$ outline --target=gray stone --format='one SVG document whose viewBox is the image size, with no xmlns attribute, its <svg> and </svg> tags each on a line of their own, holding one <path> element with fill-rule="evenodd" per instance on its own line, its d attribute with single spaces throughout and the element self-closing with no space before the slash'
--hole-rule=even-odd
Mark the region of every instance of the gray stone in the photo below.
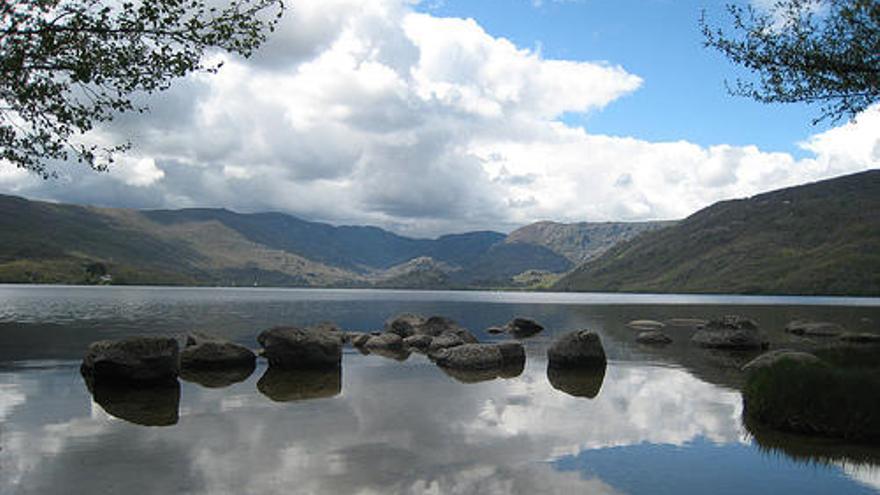
<svg viewBox="0 0 880 495">
<path fill-rule="evenodd" d="M 432 339 L 427 349 L 428 353 L 432 354 L 440 350 L 459 346 L 467 343 L 458 335 L 454 333 L 448 333 L 432 338 Z"/>
<path fill-rule="evenodd" d="M 372 336 L 371 334 L 363 333 L 349 332 L 349 339 L 352 345 L 359 348 L 365 346 Z"/>
<path fill-rule="evenodd" d="M 256 356 L 250 349 L 235 343 L 210 335 L 198 332 L 193 332 L 188 335 L 185 348 L 180 352 L 180 366 L 184 369 L 216 369 L 240 367 L 245 368 L 254 368 Z"/>
<path fill-rule="evenodd" d="M 421 327 L 426 321 L 426 320 L 423 316 L 409 313 L 403 313 L 385 322 L 385 332 L 394 333 L 398 335 L 402 338 L 406 338 L 415 334 L 417 328 Z"/>
<path fill-rule="evenodd" d="M 176 382 L 179 372 L 179 350 L 177 340 L 165 337 L 131 337 L 126 339 L 97 341 L 90 345 L 81 365 L 81 372 L 86 379 L 97 385 L 109 383 L 126 383 L 134 385 L 144 385 Z"/>
<path fill-rule="evenodd" d="M 599 335 L 589 330 L 580 330 L 565 334 L 557 339 L 547 351 L 548 359 L 548 366 L 555 368 L 580 368 L 605 367 L 607 360 Z"/>
<path fill-rule="evenodd" d="M 672 339 L 668 335 L 661 331 L 657 330 L 653 330 L 651 331 L 646 331 L 642 332 L 636 337 L 636 341 L 641 344 L 652 345 L 663 345 L 671 343 Z"/>
<path fill-rule="evenodd" d="M 430 356 L 438 366 L 462 370 L 493 370 L 501 368 L 504 361 L 504 357 L 499 347 L 493 344 L 464 344 L 440 350 Z"/>
<path fill-rule="evenodd" d="M 697 331 L 692 338 L 692 342 L 702 347 L 718 349 L 737 350 L 745 350 L 766 348 L 767 343 L 759 331 L 755 322 L 749 319 L 737 316 L 726 316 L 720 319 L 710 320 L 705 327 Z"/>
<path fill-rule="evenodd" d="M 796 335 L 822 337 L 830 337 L 837 336 L 843 333 L 843 329 L 839 324 L 828 322 L 816 322 L 800 320 L 796 320 L 787 324 L 785 328 L 786 332 Z"/>
<path fill-rule="evenodd" d="M 751 372 L 755 370 L 769 367 L 781 361 L 791 361 L 806 364 L 824 364 L 822 360 L 813 354 L 786 349 L 779 349 L 762 354 L 749 362 L 742 367 L 743 371 Z"/>
<path fill-rule="evenodd" d="M 403 341 L 404 346 L 413 349 L 423 352 L 428 349 L 433 339 L 432 337 L 425 335 L 411 335 L 411 336 L 404 338 Z"/>
<path fill-rule="evenodd" d="M 494 326 L 487 328 L 486 331 L 489 334 L 501 334 L 505 332 L 504 328 L 495 326 Z"/>
<path fill-rule="evenodd" d="M 544 327 L 534 320 L 527 318 L 517 317 L 506 324 L 505 328 L 507 332 L 516 338 L 526 338 L 534 335 L 544 330 Z"/>
<path fill-rule="evenodd" d="M 398 334 L 392 333 L 383 333 L 377 336 L 371 336 L 365 343 L 364 347 L 371 352 L 378 350 L 399 350 L 403 348 L 403 339 Z"/>
<path fill-rule="evenodd" d="M 697 318 L 670 318 L 665 321 L 666 325 L 670 326 L 679 327 L 698 327 L 705 326 L 708 322 L 708 320 Z"/>
<path fill-rule="evenodd" d="M 258 341 L 264 349 L 264 355 L 272 366 L 280 368 L 299 369 L 323 369 L 339 367 L 341 365 L 342 349 L 341 339 L 332 333 L 311 328 L 283 327 L 276 327 L 261 333 L 258 337 Z"/>
<path fill-rule="evenodd" d="M 667 326 L 663 323 L 658 321 L 652 320 L 643 319 L 641 320 L 634 320 L 627 323 L 628 327 L 639 330 L 650 330 L 659 329 Z"/>
</svg>

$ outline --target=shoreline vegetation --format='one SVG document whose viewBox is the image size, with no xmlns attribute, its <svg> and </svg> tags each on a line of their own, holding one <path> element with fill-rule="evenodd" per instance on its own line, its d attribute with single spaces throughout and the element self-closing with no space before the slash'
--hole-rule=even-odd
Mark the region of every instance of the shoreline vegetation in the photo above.
<svg viewBox="0 0 880 495">
<path fill-rule="evenodd" d="M 617 222 L 566 224 L 539 221 L 508 234 L 484 231 L 442 236 L 435 239 L 406 238 L 375 227 L 335 226 L 307 221 L 279 213 L 240 214 L 220 209 L 163 210 L 143 211 L 44 203 L 0 195 L 0 283 L 230 287 L 377 288 L 443 290 L 474 290 L 832 296 L 880 296 L 880 170 L 874 170 L 730 201 L 721 201 L 678 222 Z"/>
</svg>

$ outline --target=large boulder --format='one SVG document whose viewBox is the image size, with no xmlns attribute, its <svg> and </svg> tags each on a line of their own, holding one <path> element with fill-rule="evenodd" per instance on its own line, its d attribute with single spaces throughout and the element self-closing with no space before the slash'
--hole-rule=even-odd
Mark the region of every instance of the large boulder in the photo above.
<svg viewBox="0 0 880 495">
<path fill-rule="evenodd" d="M 839 324 L 828 322 L 817 322 L 801 320 L 794 320 L 786 325 L 785 330 L 786 332 L 802 336 L 830 337 L 837 336 L 843 333 L 843 328 Z"/>
<path fill-rule="evenodd" d="M 403 339 L 403 343 L 405 347 L 411 349 L 416 350 L 420 352 L 426 352 L 434 338 L 426 335 L 412 335 Z"/>
<path fill-rule="evenodd" d="M 529 318 L 520 317 L 516 317 L 505 325 L 505 329 L 509 334 L 518 339 L 530 337 L 544 330 L 544 327 L 534 320 Z"/>
<path fill-rule="evenodd" d="M 188 335 L 185 348 L 180 352 L 180 364 L 182 369 L 215 369 L 248 368 L 252 369 L 255 365 L 256 355 L 249 349 L 241 345 L 200 332 L 193 332 Z"/>
<path fill-rule="evenodd" d="M 588 368 L 605 367 L 607 360 L 599 335 L 589 330 L 580 330 L 568 333 L 558 338 L 550 347 L 547 352 L 548 358 L 548 366 L 554 368 Z"/>
<path fill-rule="evenodd" d="M 89 347 L 81 365 L 81 372 L 88 382 L 99 385 L 117 383 L 135 385 L 150 385 L 175 383 L 179 373 L 179 351 L 177 339 L 165 337 L 130 337 L 119 340 L 105 340 L 92 343 Z"/>
<path fill-rule="evenodd" d="M 764 353 L 750 361 L 742 367 L 743 371 L 751 372 L 758 369 L 768 368 L 781 361 L 792 361 L 804 364 L 823 364 L 823 361 L 815 355 L 805 352 L 796 351 L 787 349 L 779 349 Z"/>
<path fill-rule="evenodd" d="M 285 327 L 275 327 L 259 334 L 258 341 L 263 348 L 263 354 L 271 366 L 280 368 L 295 369 L 326 369 L 335 368 L 341 366 L 342 350 L 341 339 L 332 332 L 327 332 L 311 328 Z"/>
<path fill-rule="evenodd" d="M 691 341 L 702 347 L 718 349 L 739 350 L 748 350 L 766 348 L 767 343 L 758 329 L 757 324 L 752 320 L 737 316 L 726 316 L 722 318 L 711 320 L 694 334 Z"/>
<path fill-rule="evenodd" d="M 471 383 L 499 378 L 512 378 L 520 375 L 524 369 L 525 359 L 524 347 L 519 342 L 506 342 L 497 344 L 464 344 L 454 347 L 441 350 L 431 355 L 437 365 L 456 380 L 466 383 Z"/>
</svg>

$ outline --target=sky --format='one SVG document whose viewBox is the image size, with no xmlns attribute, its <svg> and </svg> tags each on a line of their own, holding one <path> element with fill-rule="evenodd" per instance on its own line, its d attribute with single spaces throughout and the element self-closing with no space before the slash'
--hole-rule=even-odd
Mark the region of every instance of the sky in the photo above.
<svg viewBox="0 0 880 495">
<path fill-rule="evenodd" d="M 880 105 L 870 108 L 851 122 L 811 124 L 819 109 L 802 105 L 766 105 L 726 94 L 724 83 L 744 74 L 717 53 L 703 47 L 698 21 L 704 9 L 710 21 L 723 26 L 728 20 L 719 1 L 682 0 L 302 0 L 291 2 L 277 33 L 248 61 L 216 52 L 210 59 L 226 62 L 218 74 L 193 74 L 146 102 L 152 110 L 146 115 L 124 115 L 87 136 L 93 142 L 133 141 L 134 147 L 107 173 L 96 173 L 78 164 L 59 165 L 60 178 L 47 181 L 0 163 L 0 193 L 44 200 L 132 208 L 222 207 L 241 212 L 278 211 L 333 224 L 370 224 L 418 237 L 486 229 L 506 232 L 533 221 L 630 221 L 680 219 L 714 202 L 880 167 Z"/>
</svg>

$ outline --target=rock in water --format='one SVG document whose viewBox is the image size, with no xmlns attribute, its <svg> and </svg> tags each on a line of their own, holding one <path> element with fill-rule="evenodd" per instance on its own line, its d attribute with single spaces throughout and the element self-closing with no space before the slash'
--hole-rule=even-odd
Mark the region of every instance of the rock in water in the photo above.
<svg viewBox="0 0 880 495">
<path fill-rule="evenodd" d="M 422 352 L 426 351 L 430 345 L 433 339 L 429 336 L 425 335 L 413 335 L 403 339 L 403 343 L 406 347 Z"/>
<path fill-rule="evenodd" d="M 378 336 L 371 336 L 364 345 L 366 349 L 372 352 L 376 350 L 401 350 L 403 347 L 403 339 L 398 334 L 392 333 L 384 333 Z"/>
<path fill-rule="evenodd" d="M 518 317 L 510 321 L 505 327 L 505 328 L 508 333 L 516 338 L 526 338 L 534 335 L 544 330 L 544 327 L 534 320 L 528 318 Z"/>
<path fill-rule="evenodd" d="M 450 348 L 442 349 L 431 355 L 437 365 L 453 378 L 464 383 L 472 383 L 500 378 L 512 378 L 520 375 L 524 369 L 525 361 L 525 354 L 523 346 L 518 342 L 506 342 L 497 344 L 464 344 Z"/>
<path fill-rule="evenodd" d="M 185 369 L 211 369 L 254 368 L 256 356 L 250 349 L 235 343 L 210 335 L 198 332 L 188 334 L 186 346 L 180 353 L 181 367 Z"/>
<path fill-rule="evenodd" d="M 456 334 L 452 333 L 448 333 L 432 338 L 432 339 L 427 349 L 428 353 L 432 354 L 444 349 L 451 348 L 469 343 Z"/>
<path fill-rule="evenodd" d="M 788 360 L 806 364 L 815 364 L 820 365 L 824 362 L 815 355 L 809 353 L 784 349 L 779 349 L 762 354 L 746 364 L 742 368 L 743 371 L 751 372 L 758 369 L 770 367 L 781 361 Z"/>
<path fill-rule="evenodd" d="M 94 342 L 90 345 L 81 365 L 81 372 L 86 379 L 96 385 L 110 384 L 115 383 L 137 385 L 149 385 L 166 383 L 175 383 L 179 373 L 179 351 L 177 342 L 174 338 L 160 337 L 130 337 L 119 340 L 106 340 Z"/>
<path fill-rule="evenodd" d="M 654 330 L 662 328 L 666 326 L 664 323 L 658 321 L 652 320 L 634 320 L 627 323 L 628 327 L 638 330 Z"/>
<path fill-rule="evenodd" d="M 402 338 L 405 338 L 413 335 L 417 333 L 416 330 L 424 324 L 426 320 L 423 316 L 409 313 L 403 313 L 385 322 L 385 332 L 397 334 Z"/>
<path fill-rule="evenodd" d="M 258 337 L 258 341 L 264 350 L 263 354 L 271 366 L 279 368 L 294 369 L 328 369 L 341 366 L 342 350 L 341 339 L 333 333 L 314 329 L 291 327 L 276 327 L 261 333 Z"/>
<path fill-rule="evenodd" d="M 582 368 L 605 367 L 607 360 L 599 335 L 589 330 L 579 330 L 564 335 L 557 339 L 547 351 L 548 359 L 548 366 L 554 368 Z"/>
<path fill-rule="evenodd" d="M 880 334 L 868 333 L 845 333 L 839 337 L 840 340 L 845 342 L 861 344 L 880 344 Z"/>
<path fill-rule="evenodd" d="M 786 324 L 785 331 L 792 334 L 805 336 L 830 337 L 839 335 L 843 332 L 843 328 L 838 324 L 827 322 L 816 322 L 796 320 Z"/>
<path fill-rule="evenodd" d="M 668 335 L 661 331 L 657 330 L 647 331 L 642 332 L 636 337 L 636 341 L 641 344 L 652 345 L 663 345 L 671 343 L 672 339 Z"/>
<path fill-rule="evenodd" d="M 697 331 L 690 340 L 696 344 L 708 348 L 739 350 L 759 349 L 767 347 L 767 343 L 763 338 L 755 322 L 749 319 L 737 316 L 726 316 L 720 319 L 710 320 L 705 327 Z"/>
</svg>

